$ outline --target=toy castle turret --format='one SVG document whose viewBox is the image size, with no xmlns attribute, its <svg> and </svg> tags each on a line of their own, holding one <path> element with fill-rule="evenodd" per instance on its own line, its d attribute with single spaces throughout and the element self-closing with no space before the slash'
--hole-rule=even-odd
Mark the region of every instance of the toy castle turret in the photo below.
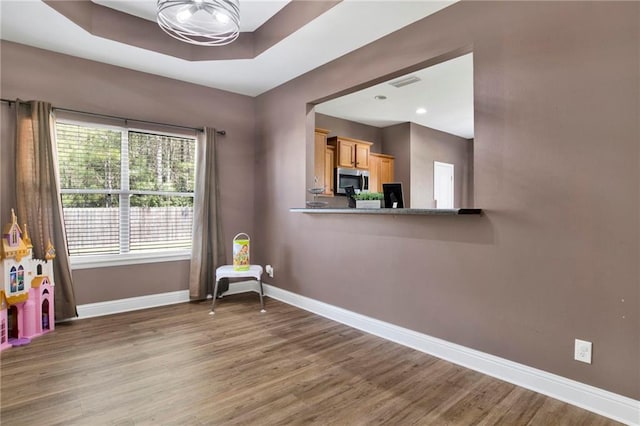
<svg viewBox="0 0 640 426">
<path fill-rule="evenodd" d="M 19 227 L 15 213 L 12 208 L 11 213 L 11 222 L 4 227 L 0 247 L 0 277 L 2 285 L 0 287 L 0 351 L 13 346 L 19 346 L 29 343 L 31 338 L 41 335 L 54 329 L 54 301 L 53 260 L 55 256 L 55 250 L 49 241 L 45 251 L 45 260 L 34 259 L 32 251 L 33 246 L 25 224 L 24 231 Z"/>
</svg>

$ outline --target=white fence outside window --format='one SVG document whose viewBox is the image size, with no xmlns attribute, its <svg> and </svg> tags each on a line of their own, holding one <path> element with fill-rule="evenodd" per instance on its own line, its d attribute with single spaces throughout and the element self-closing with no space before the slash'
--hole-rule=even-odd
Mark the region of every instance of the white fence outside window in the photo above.
<svg viewBox="0 0 640 426">
<path fill-rule="evenodd" d="M 191 248 L 193 211 L 192 207 L 130 207 L 130 252 L 138 252 L 157 249 L 186 249 Z M 118 207 L 110 208 L 63 208 L 70 255 L 75 256 L 98 254 L 119 254 L 119 232 L 120 224 Z"/>
</svg>

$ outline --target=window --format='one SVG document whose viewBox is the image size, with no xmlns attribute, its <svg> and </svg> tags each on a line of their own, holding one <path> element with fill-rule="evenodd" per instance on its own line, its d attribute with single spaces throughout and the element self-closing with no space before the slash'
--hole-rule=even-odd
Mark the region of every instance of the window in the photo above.
<svg viewBox="0 0 640 426">
<path fill-rule="evenodd" d="M 17 271 L 15 267 L 11 267 L 10 272 L 10 292 L 17 292 Z"/>
<path fill-rule="evenodd" d="M 18 291 L 23 291 L 24 289 L 24 269 L 22 265 L 19 265 L 18 272 L 17 270 L 17 275 Z"/>
<path fill-rule="evenodd" d="M 111 255 L 128 256 L 135 254 L 188 250 L 191 246 L 193 211 L 195 150 L 196 138 L 132 130 L 127 128 L 58 121 L 56 125 L 61 192 L 65 225 L 71 259 L 92 255 Z"/>
</svg>

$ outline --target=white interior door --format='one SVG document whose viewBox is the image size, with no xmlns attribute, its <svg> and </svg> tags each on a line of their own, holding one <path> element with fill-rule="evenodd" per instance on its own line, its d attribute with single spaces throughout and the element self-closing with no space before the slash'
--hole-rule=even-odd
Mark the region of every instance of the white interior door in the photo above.
<svg viewBox="0 0 640 426">
<path fill-rule="evenodd" d="M 435 207 L 439 209 L 454 209 L 454 166 L 453 164 L 434 161 L 434 191 Z"/>
</svg>

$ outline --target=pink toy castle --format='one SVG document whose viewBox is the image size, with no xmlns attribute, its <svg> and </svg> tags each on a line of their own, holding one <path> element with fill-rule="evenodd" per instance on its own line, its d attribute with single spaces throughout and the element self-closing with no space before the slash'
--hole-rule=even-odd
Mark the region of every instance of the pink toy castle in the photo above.
<svg viewBox="0 0 640 426">
<path fill-rule="evenodd" d="M 55 256 L 55 250 L 49 241 L 44 260 L 33 259 L 32 244 L 25 224 L 24 233 L 18 225 L 16 216 L 12 208 L 11 215 L 12 221 L 4 228 L 0 245 L 0 278 L 2 282 L 0 289 L 0 351 L 13 346 L 19 346 L 29 343 L 32 338 L 48 332 L 54 329 L 54 303 L 53 260 Z"/>
</svg>

